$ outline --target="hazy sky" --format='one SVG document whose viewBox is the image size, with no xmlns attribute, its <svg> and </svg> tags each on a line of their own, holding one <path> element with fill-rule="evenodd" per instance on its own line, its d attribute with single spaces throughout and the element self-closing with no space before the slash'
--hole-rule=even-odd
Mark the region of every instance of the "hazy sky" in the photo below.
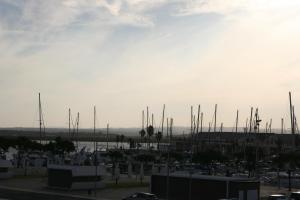
<svg viewBox="0 0 300 200">
<path fill-rule="evenodd" d="M 272 117 L 274 126 L 279 127 L 281 117 L 285 117 L 287 129 L 289 127 L 288 91 L 292 91 L 296 110 L 300 112 L 300 38 L 300 0 L 132 0 L 0 0 L 0 127 L 12 127 L 19 126 L 38 127 L 38 92 L 42 93 L 42 103 L 46 127 L 66 127 L 68 119 L 68 108 L 72 108 L 72 113 L 81 112 L 81 127 L 92 127 L 93 105 L 97 105 L 97 126 L 104 127 L 108 121 L 112 127 L 133 127 L 140 126 L 142 109 L 149 105 L 151 113 L 155 113 L 155 120 L 157 125 L 161 117 L 162 107 L 165 102 L 168 117 L 173 116 L 175 125 L 189 126 L 190 106 L 200 104 L 204 113 L 204 124 L 212 120 L 214 104 L 218 104 L 218 124 L 223 121 L 225 126 L 233 126 L 235 118 L 236 109 L 240 109 L 240 126 L 244 125 L 247 118 L 250 114 L 250 106 L 259 107 L 263 125 Z"/>
</svg>

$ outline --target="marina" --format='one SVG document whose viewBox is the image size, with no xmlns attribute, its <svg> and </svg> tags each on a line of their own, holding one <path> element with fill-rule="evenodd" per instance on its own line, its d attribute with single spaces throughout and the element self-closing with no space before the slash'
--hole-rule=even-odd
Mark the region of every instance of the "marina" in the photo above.
<svg viewBox="0 0 300 200">
<path fill-rule="evenodd" d="M 293 0 L 120 0 L 0 0 L 0 200 L 81 200 L 295 200 L 300 200 L 300 131 L 299 127 L 300 77 L 300 1 Z"/>
</svg>

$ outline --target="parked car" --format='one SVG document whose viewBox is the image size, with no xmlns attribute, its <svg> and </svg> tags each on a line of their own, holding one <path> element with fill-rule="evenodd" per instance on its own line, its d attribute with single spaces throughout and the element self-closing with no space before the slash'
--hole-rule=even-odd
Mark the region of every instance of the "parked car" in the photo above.
<svg viewBox="0 0 300 200">
<path fill-rule="evenodd" d="M 290 200 L 300 200 L 300 191 L 296 191 L 298 192 L 292 192 L 290 196 Z"/>
<path fill-rule="evenodd" d="M 288 200 L 287 196 L 283 194 L 273 194 L 269 196 L 268 199 L 269 200 Z"/>
<path fill-rule="evenodd" d="M 158 200 L 158 197 L 157 199 L 156 195 L 148 193 L 140 192 L 139 193 L 135 193 L 128 197 L 121 199 L 124 200 Z"/>
</svg>

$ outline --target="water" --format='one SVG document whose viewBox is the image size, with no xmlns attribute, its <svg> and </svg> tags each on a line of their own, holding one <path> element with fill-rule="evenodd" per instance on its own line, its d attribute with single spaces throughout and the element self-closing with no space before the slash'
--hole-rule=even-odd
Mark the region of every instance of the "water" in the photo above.
<svg viewBox="0 0 300 200">
<path fill-rule="evenodd" d="M 108 149 L 118 149 L 116 148 L 128 149 L 130 148 L 129 143 L 123 142 L 125 143 L 120 143 L 119 141 L 118 145 L 116 142 L 108 142 L 108 145 L 107 144 L 107 142 L 97 142 L 98 150 L 106 150 L 107 147 L 108 146 Z M 78 149 L 80 150 L 85 147 L 86 148 L 85 150 L 90 152 L 94 151 L 94 142 L 78 142 Z M 141 146 L 140 149 L 147 149 L 148 143 L 140 143 Z M 153 146 L 153 149 L 157 149 L 157 143 L 151 143 L 151 146 Z M 76 142 L 74 142 L 74 143 L 76 147 Z"/>
</svg>

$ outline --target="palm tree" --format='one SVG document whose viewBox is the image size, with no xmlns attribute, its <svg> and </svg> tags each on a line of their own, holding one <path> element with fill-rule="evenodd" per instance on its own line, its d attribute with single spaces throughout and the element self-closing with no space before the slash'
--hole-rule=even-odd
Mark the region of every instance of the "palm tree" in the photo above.
<svg viewBox="0 0 300 200">
<path fill-rule="evenodd" d="M 158 131 L 155 136 L 157 141 L 157 148 L 159 151 L 159 145 L 162 138 L 162 132 Z"/>
<path fill-rule="evenodd" d="M 150 142 L 152 135 L 153 137 L 154 131 L 154 127 L 151 125 L 147 127 L 147 131 L 148 141 L 148 147 L 150 150 Z"/>
</svg>

